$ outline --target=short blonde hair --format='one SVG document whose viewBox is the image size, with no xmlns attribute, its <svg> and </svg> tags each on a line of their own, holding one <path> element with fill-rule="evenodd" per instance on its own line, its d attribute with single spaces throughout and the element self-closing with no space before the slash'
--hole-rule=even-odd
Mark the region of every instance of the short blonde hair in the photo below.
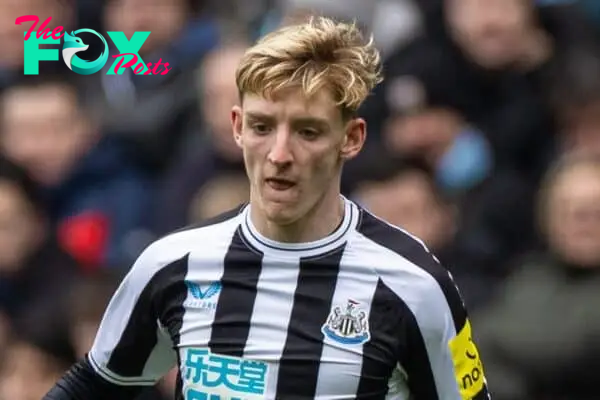
<svg viewBox="0 0 600 400">
<path fill-rule="evenodd" d="M 265 36 L 245 52 L 236 73 L 236 82 L 241 97 L 248 93 L 261 95 L 269 99 L 283 90 L 291 88 L 300 88 L 307 97 L 311 97 L 324 88 L 329 89 L 344 116 L 353 115 L 375 86 L 382 81 L 380 53 L 374 45 L 372 36 L 366 41 L 356 24 L 341 23 L 325 17 L 313 17 L 305 23 L 283 27 Z"/>
</svg>

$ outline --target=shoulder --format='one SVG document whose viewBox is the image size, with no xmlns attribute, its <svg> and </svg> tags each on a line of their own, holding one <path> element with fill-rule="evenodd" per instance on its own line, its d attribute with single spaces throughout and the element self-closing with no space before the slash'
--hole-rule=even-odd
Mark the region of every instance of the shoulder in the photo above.
<svg viewBox="0 0 600 400">
<path fill-rule="evenodd" d="M 360 221 L 357 227 L 357 232 L 372 245 L 373 252 L 401 261 L 404 267 L 415 274 L 427 274 L 432 276 L 438 280 L 444 280 L 448 278 L 448 272 L 431 253 L 423 241 L 399 227 L 391 224 L 375 216 L 367 210 L 360 208 L 361 216 Z M 399 270 L 398 268 L 394 268 L 391 272 Z"/>
<path fill-rule="evenodd" d="M 356 230 L 368 244 L 372 255 L 372 262 L 381 282 L 395 294 L 415 313 L 438 314 L 451 313 L 456 328 L 462 327 L 467 317 L 462 298 L 456 285 L 448 270 L 444 268 L 421 240 L 402 229 L 378 218 L 366 210 L 361 209 L 361 220 Z"/>
<path fill-rule="evenodd" d="M 143 280 L 149 280 L 160 271 L 179 263 L 187 265 L 187 257 L 193 252 L 210 253 L 221 248 L 226 248 L 231 240 L 240 223 L 239 216 L 244 204 L 231 210 L 198 224 L 187 226 L 164 236 L 154 241 L 143 250 L 131 269 L 130 274 L 135 274 Z"/>
</svg>

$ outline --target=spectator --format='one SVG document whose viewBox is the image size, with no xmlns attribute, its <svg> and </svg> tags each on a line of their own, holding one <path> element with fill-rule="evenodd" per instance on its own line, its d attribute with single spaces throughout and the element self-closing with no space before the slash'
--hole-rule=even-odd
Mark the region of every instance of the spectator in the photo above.
<svg viewBox="0 0 600 400">
<path fill-rule="evenodd" d="M 68 313 L 69 338 L 76 357 L 79 359 L 84 357 L 92 346 L 95 336 L 108 303 L 118 286 L 123 277 L 121 273 L 116 273 L 112 270 L 100 270 L 96 272 L 79 278 L 72 286 L 68 292 Z"/>
<path fill-rule="evenodd" d="M 475 310 L 486 302 L 502 277 L 486 268 L 476 264 L 476 253 L 467 251 L 462 226 L 467 220 L 461 213 L 454 200 L 446 195 L 436 184 L 433 172 L 423 162 L 387 157 L 380 153 L 376 159 L 363 166 L 363 175 L 354 177 L 360 182 L 351 196 L 376 215 L 404 229 L 421 240 L 451 272 L 460 288 L 465 302 L 470 310 Z"/>
<path fill-rule="evenodd" d="M 91 346 L 105 306 L 124 272 L 151 238 L 212 217 L 249 199 L 248 181 L 243 172 L 243 155 L 233 140 L 229 110 L 239 99 L 234 79 L 237 63 L 250 42 L 280 24 L 320 13 L 356 22 L 373 35 L 384 58 L 386 78 L 359 112 L 368 122 L 368 144 L 359 157 L 344 166 L 342 192 L 382 217 L 419 237 L 454 276 L 473 319 L 494 400 L 589 400 L 598 398 L 593 384 L 600 357 L 600 220 L 600 89 L 599 0 L 248 0 L 77 0 L 0 0 L 0 208 L 0 400 L 38 400 L 74 357 L 81 358 Z M 92 28 L 106 36 L 112 56 L 119 52 L 105 31 L 123 31 L 128 39 L 136 31 L 152 32 L 138 52 L 145 62 L 169 62 L 167 75 L 136 76 L 130 68 L 121 75 L 106 75 L 114 58 L 96 75 L 82 77 L 66 69 L 62 61 L 40 62 L 40 76 L 23 76 L 23 32 L 30 27 L 14 25 L 16 17 L 29 14 L 53 20 L 47 27 Z M 138 400 L 171 400 L 178 371 L 174 370 Z M 543 179 L 555 159 L 560 161 Z"/>
<path fill-rule="evenodd" d="M 0 56 L 0 91 L 16 83 L 23 74 L 24 48 L 24 33 L 30 29 L 30 23 L 23 25 L 15 25 L 15 20 L 19 17 L 27 15 L 37 15 L 40 19 L 38 26 L 48 18 L 52 16 L 52 21 L 48 27 L 52 29 L 56 26 L 61 25 L 72 30 L 75 20 L 75 12 L 66 2 L 59 0 L 0 0 L 0 43 L 2 43 L 2 52 Z M 52 71 L 64 71 L 64 64 L 57 62 L 41 62 L 40 67 L 41 73 Z"/>
<path fill-rule="evenodd" d="M 445 199 L 437 188 L 429 170 L 424 166 L 414 163 L 399 160 L 390 162 L 381 162 L 378 169 L 382 172 L 375 173 L 366 181 L 361 183 L 352 195 L 357 201 L 379 217 L 391 223 L 404 229 L 424 242 L 434 253 L 438 254 L 451 242 L 456 229 L 455 213 L 450 202 Z M 374 164 L 373 169 L 378 168 Z"/>
<path fill-rule="evenodd" d="M 34 185 L 23 170 L 4 159 L 0 158 L 0 316 L 11 327 L 18 318 L 36 304 L 45 302 L 48 297 L 59 297 L 79 270 L 75 261 L 59 248 L 54 235 L 49 229 L 43 205 Z"/>
<path fill-rule="evenodd" d="M 139 253 L 139 248 L 131 244 L 131 237 L 145 224 L 152 190 L 148 177 L 132 163 L 130 155 L 117 139 L 102 136 L 95 122 L 93 114 L 83 105 L 74 86 L 66 80 L 43 77 L 32 79 L 12 88 L 4 94 L 1 100 L 2 126 L 0 137 L 0 147 L 8 158 L 24 167 L 43 190 L 43 200 L 49 211 L 48 217 L 63 246 L 81 263 L 90 267 L 101 265 L 127 265 Z"/>
<path fill-rule="evenodd" d="M 279 0 L 284 22 L 302 19 L 315 14 L 328 16 L 338 19 L 349 21 L 357 21 L 366 32 L 372 33 L 377 44 L 384 57 L 401 44 L 414 37 L 420 30 L 422 22 L 416 6 L 412 0 L 373 0 L 369 1 L 351 0 Z"/>
<path fill-rule="evenodd" d="M 509 279 L 499 295 L 488 308 L 483 309 L 473 318 L 478 330 L 478 339 L 491 390 L 497 400 L 516 400 L 538 398 L 553 400 L 580 399 L 589 400 L 598 398 L 595 378 L 600 367 L 600 246 L 600 161 L 596 158 L 566 158 L 550 173 L 540 195 L 540 218 L 547 245 L 545 252 L 531 255 Z"/>
<path fill-rule="evenodd" d="M 558 155 L 564 152 L 575 152 L 583 154 L 600 155 L 600 81 L 598 77 L 600 73 L 600 57 L 596 55 L 591 55 L 584 53 L 579 53 L 560 66 L 565 78 L 556 87 L 552 99 L 558 117 L 560 132 L 560 141 L 557 150 Z"/>
<path fill-rule="evenodd" d="M 7 351 L 4 355 L 0 371 L 0 399 L 39 400 L 70 366 L 75 360 L 73 352 L 67 339 L 66 330 L 66 320 L 62 318 L 64 314 L 65 298 L 46 293 L 45 301 L 24 311 L 17 322 L 13 336 Z"/>
<path fill-rule="evenodd" d="M 22 339 L 18 339 L 11 343 L 10 347 L 3 359 L 3 369 L 0 373 L 0 399 L 40 400 L 70 365 L 63 357 L 52 354 L 50 350 L 41 349 L 36 345 Z"/>
<path fill-rule="evenodd" d="M 216 176 L 205 184 L 194 198 L 191 204 L 188 224 L 198 223 L 209 219 L 249 201 L 250 191 L 248 180 L 245 174 L 239 173 L 237 174 L 221 174 Z"/>
<path fill-rule="evenodd" d="M 230 118 L 231 108 L 239 101 L 235 78 L 235 72 L 239 60 L 245 49 L 245 44 L 231 41 L 209 53 L 198 72 L 198 85 L 201 101 L 201 123 L 198 131 L 194 132 L 194 139 L 182 154 L 180 159 L 166 175 L 156 212 L 157 217 L 156 230 L 159 235 L 181 227 L 189 222 L 190 210 L 194 197 L 200 196 L 206 183 L 221 173 L 243 173 L 242 153 L 234 141 Z M 163 204 L 171 204 L 165 208 Z"/>
<path fill-rule="evenodd" d="M 169 164 L 195 108 L 195 94 L 193 86 L 189 84 L 193 79 L 193 71 L 206 53 L 217 44 L 219 34 L 216 23 L 210 16 L 199 14 L 198 2 L 191 0 L 108 0 L 103 11 L 103 25 L 107 31 L 123 31 L 129 39 L 134 32 L 151 32 L 138 53 L 146 63 L 168 62 L 171 70 L 165 75 L 159 74 L 146 76 L 133 74 L 133 68 L 129 68 L 120 75 L 106 75 L 113 62 L 107 63 L 105 69 L 93 78 L 86 81 L 87 94 L 94 106 L 101 110 L 103 129 L 112 134 L 121 136 L 136 146 L 136 160 L 159 172 Z M 112 48 L 111 54 L 118 54 L 117 49 Z"/>
<path fill-rule="evenodd" d="M 387 63 L 388 77 L 363 110 L 372 132 L 380 133 L 379 142 L 370 146 L 376 148 L 382 146 L 404 157 L 421 157 L 434 169 L 437 182 L 444 191 L 458 200 L 459 226 L 455 247 L 464 268 L 486 268 L 495 279 L 508 274 L 512 260 L 538 244 L 533 224 L 534 193 L 541 177 L 555 153 L 557 124 L 550 96 L 563 75 L 560 65 L 577 53 L 593 53 L 592 40 L 585 29 L 567 30 L 573 13 L 558 14 L 556 9 L 548 7 L 539 8 L 528 0 L 444 0 L 440 5 L 444 21 L 444 35 L 427 33 L 391 57 Z"/>
<path fill-rule="evenodd" d="M 116 290 L 122 278 L 122 274 L 104 269 L 83 277 L 74 284 L 68 294 L 68 332 L 67 336 L 78 360 L 83 358 L 91 348 L 104 313 L 112 296 Z M 134 400 L 166 400 L 171 398 L 172 388 L 168 387 L 168 383 L 163 381 L 153 388 L 147 390 Z"/>
<path fill-rule="evenodd" d="M 463 148 L 469 147 L 470 159 L 463 158 L 461 166 L 468 166 L 476 175 L 483 166 L 492 163 L 498 169 L 519 169 L 523 177 L 536 184 L 546 168 L 554 147 L 555 122 L 548 98 L 554 86 L 561 78 L 556 66 L 570 57 L 575 51 L 594 52 L 597 47 L 597 39 L 591 30 L 584 29 L 586 20 L 578 21 L 574 13 L 559 7 L 536 7 L 530 0 L 444 0 L 442 8 L 444 35 L 423 35 L 391 57 L 387 64 L 388 78 L 378 89 L 378 94 L 365 105 L 364 112 L 375 131 L 381 132 L 383 142 L 401 152 L 431 152 L 439 154 L 450 152 L 455 141 Z M 431 134 L 433 120 L 446 127 L 440 134 Z M 486 148 L 491 148 L 491 154 L 486 154 Z M 414 135 L 415 131 L 427 134 Z M 470 160 L 471 165 L 463 165 Z"/>
</svg>

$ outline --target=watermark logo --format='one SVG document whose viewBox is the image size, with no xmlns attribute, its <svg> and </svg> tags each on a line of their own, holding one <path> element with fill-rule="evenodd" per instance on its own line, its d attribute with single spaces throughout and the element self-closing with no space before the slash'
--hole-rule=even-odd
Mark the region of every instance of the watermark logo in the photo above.
<svg viewBox="0 0 600 400">
<path fill-rule="evenodd" d="M 88 75 L 93 74 L 101 70 L 108 60 L 108 44 L 102 35 L 91 29 L 80 29 L 70 34 L 65 33 L 62 51 L 63 60 L 69 69 L 81 75 Z M 76 55 L 76 53 L 87 50 L 90 46 L 83 43 L 82 39 L 76 36 L 79 33 L 83 33 L 86 32 L 91 33 L 100 38 L 104 46 L 104 49 L 99 58 L 93 61 L 87 61 L 83 60 Z"/>
<path fill-rule="evenodd" d="M 52 18 L 48 18 L 38 27 L 39 17 L 34 15 L 26 15 L 16 19 L 15 24 L 19 25 L 29 22 L 33 23 L 25 33 L 24 38 L 24 75 L 39 75 L 39 61 L 59 61 L 59 50 L 40 45 L 59 45 L 63 38 L 62 57 L 69 70 L 82 75 L 90 75 L 98 72 L 104 68 L 109 58 L 109 46 L 104 36 L 91 29 L 80 29 L 70 33 L 64 31 L 63 26 L 58 26 L 51 31 L 47 26 Z M 166 75 L 171 69 L 168 62 L 163 63 L 161 58 L 155 63 L 145 63 L 139 54 L 140 49 L 152 32 L 135 32 L 129 40 L 123 32 L 115 31 L 106 33 L 119 52 L 111 57 L 115 59 L 107 74 L 109 75 L 122 74 L 128 68 L 132 68 L 134 73 L 140 75 Z M 82 59 L 76 54 L 86 50 L 90 47 L 77 35 L 82 33 L 91 34 L 99 38 L 103 45 L 103 49 L 100 55 L 96 60 L 88 61 Z"/>
</svg>

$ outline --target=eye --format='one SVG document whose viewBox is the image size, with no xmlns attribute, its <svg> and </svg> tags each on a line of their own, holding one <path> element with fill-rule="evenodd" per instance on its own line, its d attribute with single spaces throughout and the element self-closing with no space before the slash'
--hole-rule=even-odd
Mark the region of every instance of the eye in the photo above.
<svg viewBox="0 0 600 400">
<path fill-rule="evenodd" d="M 255 123 L 251 125 L 251 128 L 254 132 L 255 133 L 259 135 L 265 135 L 269 133 L 271 131 L 270 130 L 269 126 L 263 123 Z"/>
<path fill-rule="evenodd" d="M 320 135 L 320 132 L 314 129 L 310 128 L 302 128 L 304 129 L 300 129 L 298 133 L 304 138 L 308 140 L 313 140 L 317 139 Z"/>
</svg>

